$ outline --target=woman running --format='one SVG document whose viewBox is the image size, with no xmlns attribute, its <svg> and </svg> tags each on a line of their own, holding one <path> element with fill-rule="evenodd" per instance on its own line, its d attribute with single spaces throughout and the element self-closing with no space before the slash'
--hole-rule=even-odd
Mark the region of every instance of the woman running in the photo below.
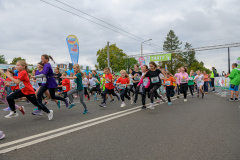
<svg viewBox="0 0 240 160">
<path fill-rule="evenodd" d="M 76 87 L 68 92 L 67 94 L 70 100 L 71 105 L 67 108 L 69 109 L 74 108 L 72 107 L 76 106 L 73 100 L 73 96 L 71 96 L 75 93 L 78 93 L 80 99 L 80 103 L 83 105 L 85 110 L 84 110 L 83 114 L 87 114 L 88 112 L 87 107 L 84 101 L 83 102 L 84 96 L 84 91 L 82 81 L 83 77 L 84 79 L 84 74 L 81 72 L 79 64 L 74 64 L 73 67 L 74 73 L 75 71 L 75 76 L 71 77 L 61 77 L 63 78 L 74 79 L 75 83 L 76 83 Z"/>
<path fill-rule="evenodd" d="M 157 93 L 157 89 L 161 86 L 161 80 L 159 76 L 159 75 L 161 72 L 158 68 L 157 70 L 157 66 L 155 62 L 152 61 L 149 63 L 150 69 L 142 78 L 145 79 L 147 77 L 149 77 L 151 85 L 150 83 L 150 97 L 151 103 L 149 107 L 151 109 L 155 109 L 153 105 L 154 100 L 154 96 L 155 96 L 161 99 L 162 97 Z"/>
<path fill-rule="evenodd" d="M 173 83 L 177 81 L 173 78 L 173 77 L 169 71 L 167 71 L 166 74 L 164 81 L 164 83 L 166 87 L 166 92 L 168 101 L 168 105 L 169 105 L 173 104 L 171 102 L 171 98 L 169 97 L 173 97 L 175 93 L 174 90 L 174 88 Z"/>
<path fill-rule="evenodd" d="M 140 65 L 136 64 L 134 66 L 134 71 L 132 73 L 132 77 L 131 77 L 133 80 L 133 86 L 135 90 L 134 94 L 135 93 L 135 101 L 137 101 L 138 97 L 139 90 L 139 86 L 138 88 L 137 86 L 141 79 L 142 74 L 143 73 L 139 71 L 139 66 Z M 133 98 L 134 95 L 131 97 Z"/>
<path fill-rule="evenodd" d="M 188 102 L 187 101 L 186 97 L 187 98 L 188 82 L 189 78 L 187 73 L 187 69 L 185 67 L 181 67 L 181 71 L 182 72 L 178 73 L 178 78 L 177 80 L 180 87 L 180 94 L 181 92 L 184 96 L 184 102 Z"/>
<path fill-rule="evenodd" d="M 194 89 L 194 79 L 195 77 L 193 75 L 194 71 L 192 69 L 190 72 L 188 84 L 188 87 L 192 96 L 192 99 L 194 97 L 193 93 Z"/>
<path fill-rule="evenodd" d="M 197 73 L 197 75 L 194 80 L 197 85 L 198 98 L 199 96 L 199 90 L 202 94 L 202 98 L 204 98 L 203 86 L 204 84 L 204 77 L 200 70 L 198 70 Z"/>
<path fill-rule="evenodd" d="M 126 106 L 125 102 L 124 97 L 128 99 L 128 100 L 132 99 L 128 96 L 127 92 L 128 94 L 128 90 L 127 86 L 128 86 L 130 82 L 129 81 L 129 77 L 126 72 L 125 70 L 121 70 L 120 72 L 121 76 L 117 81 L 116 83 L 119 87 L 121 93 L 120 94 L 120 98 L 121 96 L 122 103 L 120 107 L 126 107 Z"/>
<path fill-rule="evenodd" d="M 204 91 L 206 95 L 208 92 L 208 87 L 209 75 L 205 72 L 207 71 L 203 71 L 204 81 Z"/>
<path fill-rule="evenodd" d="M 18 74 L 18 78 L 16 79 L 14 79 L 10 72 L 6 72 L 6 74 L 14 83 L 19 84 L 19 86 L 20 90 L 18 90 L 7 97 L 7 100 L 9 105 L 11 109 L 11 111 L 9 115 L 5 116 L 7 118 L 17 117 L 18 115 L 16 112 L 14 99 L 25 97 L 33 104 L 40 109 L 47 113 L 49 121 L 50 120 L 52 120 L 53 116 L 53 112 L 52 110 L 48 110 L 48 108 L 42 104 L 38 103 L 37 98 L 36 100 L 35 92 L 30 83 L 29 77 L 27 72 L 28 70 L 27 63 L 24 61 L 18 61 L 16 65 L 19 72 Z M 40 95 L 39 97 L 41 97 Z"/>
<path fill-rule="evenodd" d="M 50 94 L 51 99 L 54 99 L 64 101 L 67 108 L 68 108 L 69 104 L 69 100 L 67 96 L 67 98 L 63 98 L 55 95 L 55 89 L 58 86 L 54 77 L 53 71 L 50 62 L 49 64 L 49 60 L 50 58 L 53 62 L 53 58 L 50 56 L 45 54 L 41 56 L 41 60 L 44 65 L 41 74 L 33 76 L 35 77 L 33 78 L 42 78 L 42 84 L 39 89 L 37 95 L 37 97 L 42 97 L 44 93 L 48 90 Z M 38 102 L 42 105 L 42 98 L 38 98 Z M 33 114 L 37 114 L 41 111 L 39 110 L 35 112 L 37 113 L 33 113 Z M 60 109 L 60 102 L 58 106 Z"/>
</svg>

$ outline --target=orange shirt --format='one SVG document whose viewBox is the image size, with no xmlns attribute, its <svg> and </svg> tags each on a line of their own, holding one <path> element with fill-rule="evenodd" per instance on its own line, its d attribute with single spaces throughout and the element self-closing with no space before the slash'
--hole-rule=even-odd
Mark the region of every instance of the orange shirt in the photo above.
<svg viewBox="0 0 240 160">
<path fill-rule="evenodd" d="M 172 77 L 168 78 L 169 79 L 165 78 L 164 81 L 164 85 L 169 86 L 173 86 L 173 82 L 176 82 L 176 80 Z"/>
<path fill-rule="evenodd" d="M 14 84 L 17 86 L 11 86 L 11 90 L 14 91 L 19 89 L 19 85 L 18 84 Z M 6 81 L 10 82 L 13 81 L 9 78 L 7 78 Z M 14 79 L 18 79 L 18 77 L 17 76 L 13 76 Z"/>
<path fill-rule="evenodd" d="M 207 74 L 205 75 L 204 76 L 204 82 L 209 81 L 209 79 L 208 81 L 209 75 Z"/>
<path fill-rule="evenodd" d="M 69 79 L 65 79 L 62 81 L 62 85 L 63 87 L 62 88 L 64 92 L 66 92 L 70 91 L 70 80 Z"/>
<path fill-rule="evenodd" d="M 21 82 L 19 83 L 19 87 L 21 91 L 24 95 L 29 95 L 34 94 L 35 96 L 35 92 L 30 82 L 28 74 L 26 71 L 27 70 L 24 70 L 18 73 L 18 75 L 17 80 L 18 78 Z"/>
</svg>

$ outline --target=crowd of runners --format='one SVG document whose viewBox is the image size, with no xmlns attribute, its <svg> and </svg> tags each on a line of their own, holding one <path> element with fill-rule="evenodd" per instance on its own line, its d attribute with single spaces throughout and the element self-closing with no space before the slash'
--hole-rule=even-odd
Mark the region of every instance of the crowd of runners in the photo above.
<svg viewBox="0 0 240 160">
<path fill-rule="evenodd" d="M 212 73 L 208 74 L 204 71 L 199 70 L 195 71 L 191 70 L 188 75 L 187 68 L 183 67 L 179 68 L 175 74 L 169 72 L 159 66 L 157 66 L 155 62 L 150 62 L 149 65 L 144 65 L 140 68 L 138 64 L 134 65 L 134 69 L 130 69 L 128 74 L 125 70 L 121 70 L 119 76 L 111 74 L 110 68 L 106 67 L 103 74 L 99 74 L 94 70 L 88 74 L 82 72 L 78 64 L 73 65 L 73 69 L 74 73 L 69 76 L 65 73 L 61 74 L 58 67 L 54 72 L 49 62 L 50 60 L 54 61 L 52 57 L 48 55 L 41 55 L 41 61 L 37 66 L 37 70 L 33 70 L 32 73 L 29 73 L 27 63 L 24 61 L 18 61 L 16 65 L 16 71 L 10 69 L 5 72 L 6 78 L 2 78 L 4 73 L 1 69 L 0 72 L 0 101 L 4 103 L 7 108 L 4 108 L 4 111 L 10 111 L 10 113 L 4 117 L 9 118 L 17 117 L 19 110 L 24 116 L 25 112 L 24 106 L 20 106 L 15 103 L 16 99 L 26 100 L 27 103 L 31 103 L 37 108 L 33 109 L 32 115 L 43 115 L 42 112 L 46 113 L 49 120 L 52 120 L 53 116 L 53 110 L 49 110 L 47 106 L 49 99 L 55 102 L 59 109 L 61 106 L 61 102 L 63 102 L 69 110 L 70 109 L 76 106 L 73 99 L 78 96 L 81 104 L 84 108 L 83 114 L 88 114 L 88 109 L 84 99 L 89 100 L 92 98 L 95 100 L 102 99 L 100 107 L 106 108 L 108 104 L 114 101 L 114 97 L 117 97 L 117 101 L 122 101 L 120 107 L 126 107 L 125 101 L 129 100 L 132 105 L 137 103 L 138 100 L 141 99 L 142 109 L 154 109 L 154 101 L 157 101 L 158 103 L 168 101 L 168 105 L 172 105 L 171 99 L 176 93 L 178 98 L 181 93 L 184 98 L 184 102 L 187 102 L 187 91 L 189 90 L 193 99 L 195 90 L 197 93 L 197 97 L 202 98 L 208 93 L 210 86 L 213 92 L 215 91 L 214 84 L 214 79 L 216 72 L 214 66 L 212 69 Z M 235 85 L 229 88 L 237 92 L 235 99 L 229 99 L 232 100 L 238 101 L 238 86 L 240 82 L 236 76 L 228 74 L 231 81 L 237 81 Z M 146 107 L 146 98 L 150 99 L 150 105 Z M 4 138 L 5 135 L 0 130 L 0 139 Z M 240 70 L 233 71 L 238 77 L 240 74 Z M 11 87 L 11 93 L 7 93 L 7 88 Z"/>
</svg>

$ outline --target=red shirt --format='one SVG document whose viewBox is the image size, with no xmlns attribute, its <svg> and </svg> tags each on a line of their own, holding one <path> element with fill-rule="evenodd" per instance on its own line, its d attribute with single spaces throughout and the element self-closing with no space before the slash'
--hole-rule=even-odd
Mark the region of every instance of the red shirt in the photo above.
<svg viewBox="0 0 240 160">
<path fill-rule="evenodd" d="M 21 82 L 19 83 L 19 87 L 21 90 L 21 91 L 24 95 L 28 95 L 35 94 L 35 92 L 30 82 L 28 74 L 26 71 L 27 70 L 24 70 L 18 73 L 18 77 L 17 80 L 18 78 Z"/>
<path fill-rule="evenodd" d="M 130 83 L 128 78 L 124 78 L 120 77 L 117 81 L 116 83 L 127 84 L 129 84 Z"/>
<path fill-rule="evenodd" d="M 105 78 L 107 79 L 107 78 L 111 80 L 111 82 L 108 82 L 106 79 L 105 84 L 105 88 L 109 89 L 110 90 L 115 88 L 112 81 L 113 81 L 113 78 L 111 74 L 105 74 Z"/>
<path fill-rule="evenodd" d="M 14 91 L 19 89 L 19 85 L 18 84 L 15 86 L 11 86 L 11 90 Z M 10 82 L 13 81 L 9 78 L 8 78 L 5 80 Z M 17 76 L 13 76 L 14 79 L 18 79 L 18 77 Z"/>
<path fill-rule="evenodd" d="M 62 88 L 64 92 L 66 92 L 70 91 L 70 80 L 69 79 L 65 79 L 62 81 L 62 85 L 63 87 Z M 64 89 L 65 89 L 65 90 L 64 91 Z"/>
</svg>

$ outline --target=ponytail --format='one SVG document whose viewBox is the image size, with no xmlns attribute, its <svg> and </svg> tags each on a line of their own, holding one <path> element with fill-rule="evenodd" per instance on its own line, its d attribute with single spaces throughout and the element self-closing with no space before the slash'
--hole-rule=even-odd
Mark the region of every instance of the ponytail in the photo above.
<svg viewBox="0 0 240 160">
<path fill-rule="evenodd" d="M 54 63 L 55 65 L 55 62 L 52 57 L 52 56 L 44 54 L 42 55 L 45 59 L 49 60 L 50 58 Z"/>
</svg>

